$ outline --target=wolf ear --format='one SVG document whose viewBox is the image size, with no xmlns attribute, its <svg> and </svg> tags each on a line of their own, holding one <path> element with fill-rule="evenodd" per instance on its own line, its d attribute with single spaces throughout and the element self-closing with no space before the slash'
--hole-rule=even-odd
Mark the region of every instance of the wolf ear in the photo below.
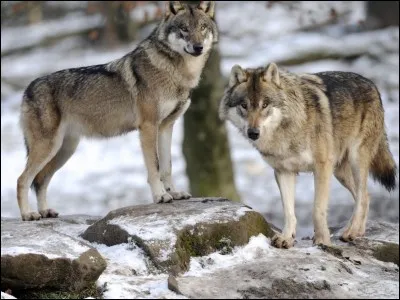
<svg viewBox="0 0 400 300">
<path fill-rule="evenodd" d="M 241 83 L 247 81 L 247 76 L 244 70 L 238 65 L 234 65 L 231 70 L 231 72 L 229 82 L 229 87 L 232 87 L 238 83 Z"/>
<path fill-rule="evenodd" d="M 214 18 L 215 10 L 215 1 L 200 1 L 200 4 L 198 5 L 198 9 L 203 10 L 209 17 Z"/>
<path fill-rule="evenodd" d="M 271 82 L 275 83 L 279 88 L 280 86 L 280 80 L 279 71 L 277 65 L 274 63 L 270 63 L 266 68 L 262 77 L 263 81 L 267 82 Z"/>
<path fill-rule="evenodd" d="M 180 1 L 169 1 L 167 2 L 166 3 L 166 16 L 170 16 L 168 15 L 172 14 L 176 15 L 180 10 L 184 10 L 184 8 Z"/>
</svg>

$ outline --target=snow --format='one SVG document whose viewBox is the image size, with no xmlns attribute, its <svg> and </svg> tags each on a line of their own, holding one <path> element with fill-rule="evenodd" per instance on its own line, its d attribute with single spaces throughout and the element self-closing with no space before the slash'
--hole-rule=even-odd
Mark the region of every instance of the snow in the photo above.
<svg viewBox="0 0 400 300">
<path fill-rule="evenodd" d="M 51 230 L 44 230 L 40 228 L 33 228 L 26 224 L 26 230 L 17 231 L 9 224 L 2 225 L 1 243 L 3 247 L 1 247 L 1 255 L 8 255 L 15 256 L 23 254 L 32 253 L 46 256 L 51 259 L 63 257 L 72 260 L 78 258 L 83 253 L 90 249 L 88 246 L 77 242 L 65 235 L 59 235 L 55 236 Z M 31 244 L 27 242 L 27 233 L 37 237 L 36 242 Z M 14 246 L 9 246 L 11 244 Z"/>
<path fill-rule="evenodd" d="M 1 299 L 17 299 L 11 295 L 7 294 L 8 293 L 1 292 Z"/>
<path fill-rule="evenodd" d="M 104 299 L 129 299 L 133 298 L 148 299 L 186 299 L 186 298 L 173 292 L 168 289 L 167 284 L 168 274 L 160 273 L 152 264 L 142 249 L 138 247 L 132 242 L 108 247 L 102 244 L 91 243 L 101 254 L 107 263 L 107 268 L 101 275 L 96 284 L 104 291 L 103 295 Z M 55 230 L 60 230 L 78 233 L 81 230 L 76 230 L 77 225 L 69 225 L 65 226 L 61 226 Z M 80 225 L 79 228 L 83 226 L 87 229 L 88 225 Z M 76 238 L 83 241 L 79 236 L 75 235 Z"/>
<path fill-rule="evenodd" d="M 38 242 L 37 244 L 32 246 L 33 247 L 20 246 L 1 248 L 1 256 L 5 255 L 16 256 L 24 254 L 32 254 L 45 255 L 48 259 L 62 258 L 60 257 L 71 259 L 76 259 L 79 255 L 89 249 L 89 247 L 74 245 L 73 248 L 68 250 L 65 255 L 61 255 L 56 253 L 52 253 L 51 247 L 46 247 L 46 243 L 42 242 Z M 54 245 L 54 240 L 50 242 Z M 45 248 L 47 250 L 41 250 Z"/>
<path fill-rule="evenodd" d="M 196 276 L 200 277 L 219 269 L 228 269 L 236 265 L 241 265 L 249 261 L 267 256 L 275 249 L 270 244 L 270 240 L 260 233 L 258 236 L 252 236 L 249 241 L 245 246 L 238 246 L 233 249 L 232 254 L 224 255 L 217 252 L 212 253 L 209 255 L 201 257 L 191 257 L 190 264 L 189 270 L 182 276 Z"/>
<path fill-rule="evenodd" d="M 168 274 L 163 274 L 161 275 L 151 275 L 144 277 L 128 277 L 115 275 L 109 276 L 100 276 L 99 282 L 105 278 L 109 283 L 106 286 L 106 290 L 103 295 L 105 299 L 176 299 L 187 299 L 186 297 L 177 294 L 169 290 L 167 284 Z"/>
<path fill-rule="evenodd" d="M 244 214 L 248 211 L 252 211 L 253 210 L 247 207 L 241 207 L 236 213 L 236 215 L 240 217 L 246 215 Z"/>
<path fill-rule="evenodd" d="M 143 251 L 139 248 L 134 247 L 127 243 L 108 247 L 108 246 L 101 244 L 94 244 L 96 248 L 108 262 L 112 262 L 112 264 L 108 270 L 110 273 L 114 272 L 119 273 L 119 275 L 131 276 L 134 269 L 135 274 L 142 275 L 147 275 L 147 267 L 145 262 L 147 258 Z M 115 267 L 117 265 L 123 265 L 126 269 L 122 271 Z"/>
<path fill-rule="evenodd" d="M 31 46 L 35 45 L 38 41 L 57 36 L 72 33 L 78 30 L 83 30 L 92 28 L 101 25 L 102 20 L 100 15 L 87 16 L 81 13 L 72 13 L 63 18 L 65 19 L 49 21 L 32 25 L 27 31 L 25 26 L 9 28 L 6 30 L 2 30 L 1 39 L 1 52 L 9 51 L 23 47 Z M 22 35 L 24 38 L 20 39 Z"/>
</svg>

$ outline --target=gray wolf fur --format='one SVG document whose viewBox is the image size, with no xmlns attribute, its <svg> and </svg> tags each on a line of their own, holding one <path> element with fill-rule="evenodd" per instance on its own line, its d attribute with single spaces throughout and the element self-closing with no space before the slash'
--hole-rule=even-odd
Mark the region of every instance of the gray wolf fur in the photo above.
<svg viewBox="0 0 400 300">
<path fill-rule="evenodd" d="M 188 193 L 175 190 L 171 177 L 171 139 L 174 122 L 188 109 L 190 102 L 189 96 L 192 89 L 198 85 L 202 71 L 213 45 L 219 39 L 214 17 L 215 1 L 203 1 L 197 6 L 183 4 L 178 1 L 168 1 L 163 18 L 153 32 L 131 52 L 121 58 L 106 64 L 63 70 L 39 78 L 30 83 L 23 96 L 20 119 L 28 154 L 26 166 L 17 183 L 17 197 L 22 220 L 35 220 L 48 217 L 57 217 L 58 213 L 48 208 L 46 196 L 47 187 L 54 173 L 65 164 L 75 151 L 82 136 L 108 138 L 121 135 L 138 129 L 149 185 L 155 202 L 169 202 L 175 199 L 186 199 L 192 197 Z M 31 184 L 34 188 L 37 196 L 38 212 L 32 212 L 28 203 L 28 191 Z"/>
<path fill-rule="evenodd" d="M 369 174 L 389 191 L 395 188 L 396 165 L 389 149 L 384 123 L 384 111 L 379 91 L 371 80 L 365 78 L 358 74 L 347 72 L 324 72 L 313 74 L 295 74 L 278 69 L 277 64 L 271 63 L 266 67 L 243 69 L 238 65 L 232 67 L 229 84 L 220 103 L 219 112 L 221 120 L 229 120 L 255 147 L 269 165 L 273 167 L 283 203 L 285 221 L 282 233 L 274 235 L 272 242 L 277 247 L 289 248 L 293 246 L 296 230 L 296 220 L 294 207 L 295 195 L 295 178 L 298 172 L 313 172 L 314 176 L 315 194 L 313 211 L 314 237 L 314 244 L 330 244 L 330 234 L 327 223 L 327 212 L 330 184 L 332 173 L 349 190 L 356 202 L 352 217 L 342 235 L 343 241 L 349 241 L 364 235 L 369 206 L 369 198 L 367 190 L 367 179 Z"/>
</svg>

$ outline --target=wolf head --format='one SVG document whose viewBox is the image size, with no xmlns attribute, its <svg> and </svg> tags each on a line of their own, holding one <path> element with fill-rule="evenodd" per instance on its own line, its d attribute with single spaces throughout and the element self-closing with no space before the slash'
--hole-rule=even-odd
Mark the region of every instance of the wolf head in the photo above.
<svg viewBox="0 0 400 300">
<path fill-rule="evenodd" d="M 201 1 L 199 5 L 195 6 L 181 3 L 180 1 L 168 1 L 166 5 L 166 11 L 160 27 L 159 26 L 158 38 L 169 45 L 171 49 L 183 55 L 199 56 L 208 52 L 211 48 L 213 43 L 218 41 L 218 34 L 216 24 L 214 20 L 215 5 L 215 1 Z"/>
<path fill-rule="evenodd" d="M 230 76 L 229 84 L 220 103 L 219 114 L 221 120 L 229 120 L 245 134 L 249 138 L 254 141 L 258 139 L 266 132 L 272 132 L 283 122 L 287 119 L 285 107 L 288 105 L 287 94 L 284 88 L 278 68 L 273 62 L 266 67 L 254 69 L 243 69 L 238 65 L 233 66 Z"/>
</svg>

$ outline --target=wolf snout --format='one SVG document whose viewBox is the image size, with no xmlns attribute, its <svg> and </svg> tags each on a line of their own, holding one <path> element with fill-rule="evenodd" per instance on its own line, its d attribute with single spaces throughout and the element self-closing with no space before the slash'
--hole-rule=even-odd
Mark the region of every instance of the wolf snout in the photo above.
<svg viewBox="0 0 400 300">
<path fill-rule="evenodd" d="M 247 134 L 249 138 L 253 140 L 257 140 L 259 138 L 260 134 L 260 130 L 256 128 L 250 128 L 247 130 Z"/>
<path fill-rule="evenodd" d="M 200 55 L 202 53 L 203 49 L 204 48 L 202 44 L 194 44 L 193 47 L 194 53 L 198 55 Z"/>
</svg>

